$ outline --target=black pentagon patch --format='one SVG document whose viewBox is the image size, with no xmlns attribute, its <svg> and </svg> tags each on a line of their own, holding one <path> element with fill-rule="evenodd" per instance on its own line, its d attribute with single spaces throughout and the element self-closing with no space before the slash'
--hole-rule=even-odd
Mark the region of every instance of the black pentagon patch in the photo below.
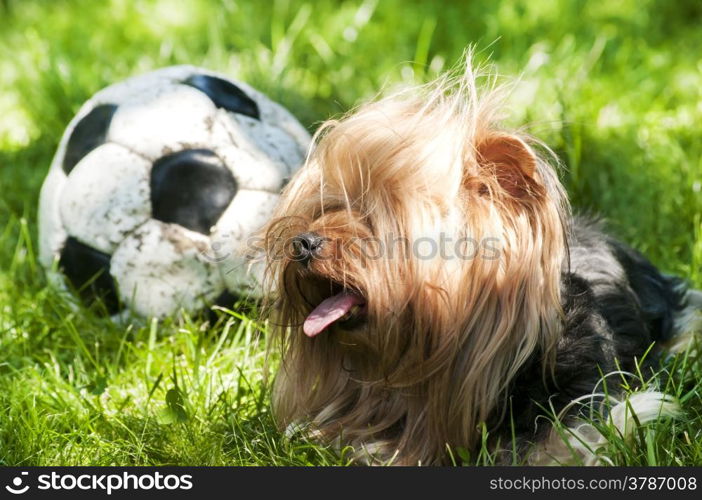
<svg viewBox="0 0 702 500">
<path fill-rule="evenodd" d="M 117 313 L 122 308 L 119 300 L 114 281 L 109 272 L 110 264 L 110 256 L 84 244 L 72 237 L 68 237 L 60 256 L 59 265 L 69 280 L 71 284 L 79 293 L 84 302 L 89 305 L 97 299 L 101 299 L 110 315 Z"/>
<path fill-rule="evenodd" d="M 168 223 L 174 223 L 209 236 L 211 227 L 215 225 L 234 197 L 237 191 L 237 184 L 232 174 L 214 152 L 204 149 L 187 150 L 162 157 L 153 164 L 150 182 L 153 218 Z"/>
<path fill-rule="evenodd" d="M 227 290 L 225 290 L 213 301 L 212 305 L 226 308 L 231 309 L 234 305 L 240 298 L 239 296 Z"/>
<path fill-rule="evenodd" d="M 211 303 L 209 309 L 203 311 L 208 321 L 215 324 L 222 315 L 222 312 L 214 308 L 219 307 L 228 309 L 232 309 L 239 298 L 227 290 L 225 290 L 216 298 Z"/>
<path fill-rule="evenodd" d="M 108 130 L 117 106 L 110 104 L 104 104 L 96 107 L 92 110 L 76 124 L 67 143 L 66 149 L 63 161 L 63 170 L 68 175 L 78 162 L 91 151 L 105 142 Z"/>
<path fill-rule="evenodd" d="M 260 114 L 258 106 L 249 96 L 234 84 L 221 78 L 198 74 L 190 77 L 182 82 L 203 92 L 212 100 L 217 107 L 225 109 L 232 112 L 242 114 L 260 120 Z"/>
</svg>

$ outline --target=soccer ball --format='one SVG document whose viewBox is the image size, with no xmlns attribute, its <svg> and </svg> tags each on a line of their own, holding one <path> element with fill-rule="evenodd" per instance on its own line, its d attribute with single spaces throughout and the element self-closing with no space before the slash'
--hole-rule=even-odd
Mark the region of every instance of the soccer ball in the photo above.
<svg viewBox="0 0 702 500">
<path fill-rule="evenodd" d="M 126 309 L 144 316 L 166 316 L 182 308 L 192 312 L 210 304 L 231 304 L 236 296 L 259 296 L 260 269 L 250 267 L 251 235 L 266 222 L 287 180 L 303 162 L 311 138 L 290 112 L 245 84 L 193 66 L 174 66 L 138 76 L 103 89 L 85 103 L 69 125 L 61 141 L 41 191 L 39 211 L 40 259 L 52 280 L 71 284 L 88 303 L 100 297 L 111 315 Z"/>
</svg>

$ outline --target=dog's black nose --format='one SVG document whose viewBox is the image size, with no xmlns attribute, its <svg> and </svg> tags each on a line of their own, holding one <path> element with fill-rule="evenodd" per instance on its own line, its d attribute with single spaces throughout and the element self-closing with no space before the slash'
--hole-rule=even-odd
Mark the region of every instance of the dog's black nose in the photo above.
<svg viewBox="0 0 702 500">
<path fill-rule="evenodd" d="M 305 232 L 307 233 L 302 233 L 292 239 L 293 259 L 294 260 L 306 265 L 322 247 L 324 240 L 321 236 L 313 232 Z"/>
</svg>

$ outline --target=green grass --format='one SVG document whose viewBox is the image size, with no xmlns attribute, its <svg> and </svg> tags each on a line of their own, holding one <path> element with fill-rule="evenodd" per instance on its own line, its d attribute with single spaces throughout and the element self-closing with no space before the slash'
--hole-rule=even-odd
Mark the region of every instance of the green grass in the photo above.
<svg viewBox="0 0 702 500">
<path fill-rule="evenodd" d="M 490 60 L 501 74 L 521 77 L 511 99 L 509 124 L 522 125 L 554 147 L 568 168 L 562 176 L 576 209 L 604 214 L 616 234 L 641 250 L 667 272 L 683 275 L 702 288 L 702 38 L 702 6 L 697 0 L 551 1 L 523 0 L 430 3 L 400 0 L 366 1 L 264 2 L 223 0 L 139 1 L 0 0 L 0 373 L 0 465 L 129 464 L 342 464 L 345 458 L 302 440 L 285 441 L 272 424 L 267 393 L 271 369 L 265 364 L 265 330 L 254 317 L 220 312 L 216 321 L 185 317 L 117 326 L 92 311 L 71 307 L 72 300 L 51 289 L 36 261 L 36 209 L 40 185 L 64 127 L 84 100 L 103 86 L 133 74 L 169 64 L 188 63 L 209 67 L 244 79 L 287 106 L 312 131 L 317 123 L 396 83 L 424 82 L 456 63 L 467 44 L 475 44 L 478 62 Z M 702 465 L 702 367 L 698 359 L 678 358 L 667 362 L 658 381 L 685 403 L 686 419 L 647 426 L 629 442 L 604 429 L 612 438 L 608 449 L 616 464 Z M 491 463 L 484 449 L 479 456 L 457 455 L 457 461 Z"/>
</svg>

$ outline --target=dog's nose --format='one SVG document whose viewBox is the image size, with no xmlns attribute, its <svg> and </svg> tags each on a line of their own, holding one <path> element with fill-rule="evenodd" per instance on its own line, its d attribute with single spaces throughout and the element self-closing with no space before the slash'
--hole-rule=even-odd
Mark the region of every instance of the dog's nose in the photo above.
<svg viewBox="0 0 702 500">
<path fill-rule="evenodd" d="M 293 256 L 294 260 L 306 265 L 319 250 L 322 247 L 324 240 L 319 234 L 312 232 L 304 232 L 293 238 L 292 242 Z"/>
</svg>

